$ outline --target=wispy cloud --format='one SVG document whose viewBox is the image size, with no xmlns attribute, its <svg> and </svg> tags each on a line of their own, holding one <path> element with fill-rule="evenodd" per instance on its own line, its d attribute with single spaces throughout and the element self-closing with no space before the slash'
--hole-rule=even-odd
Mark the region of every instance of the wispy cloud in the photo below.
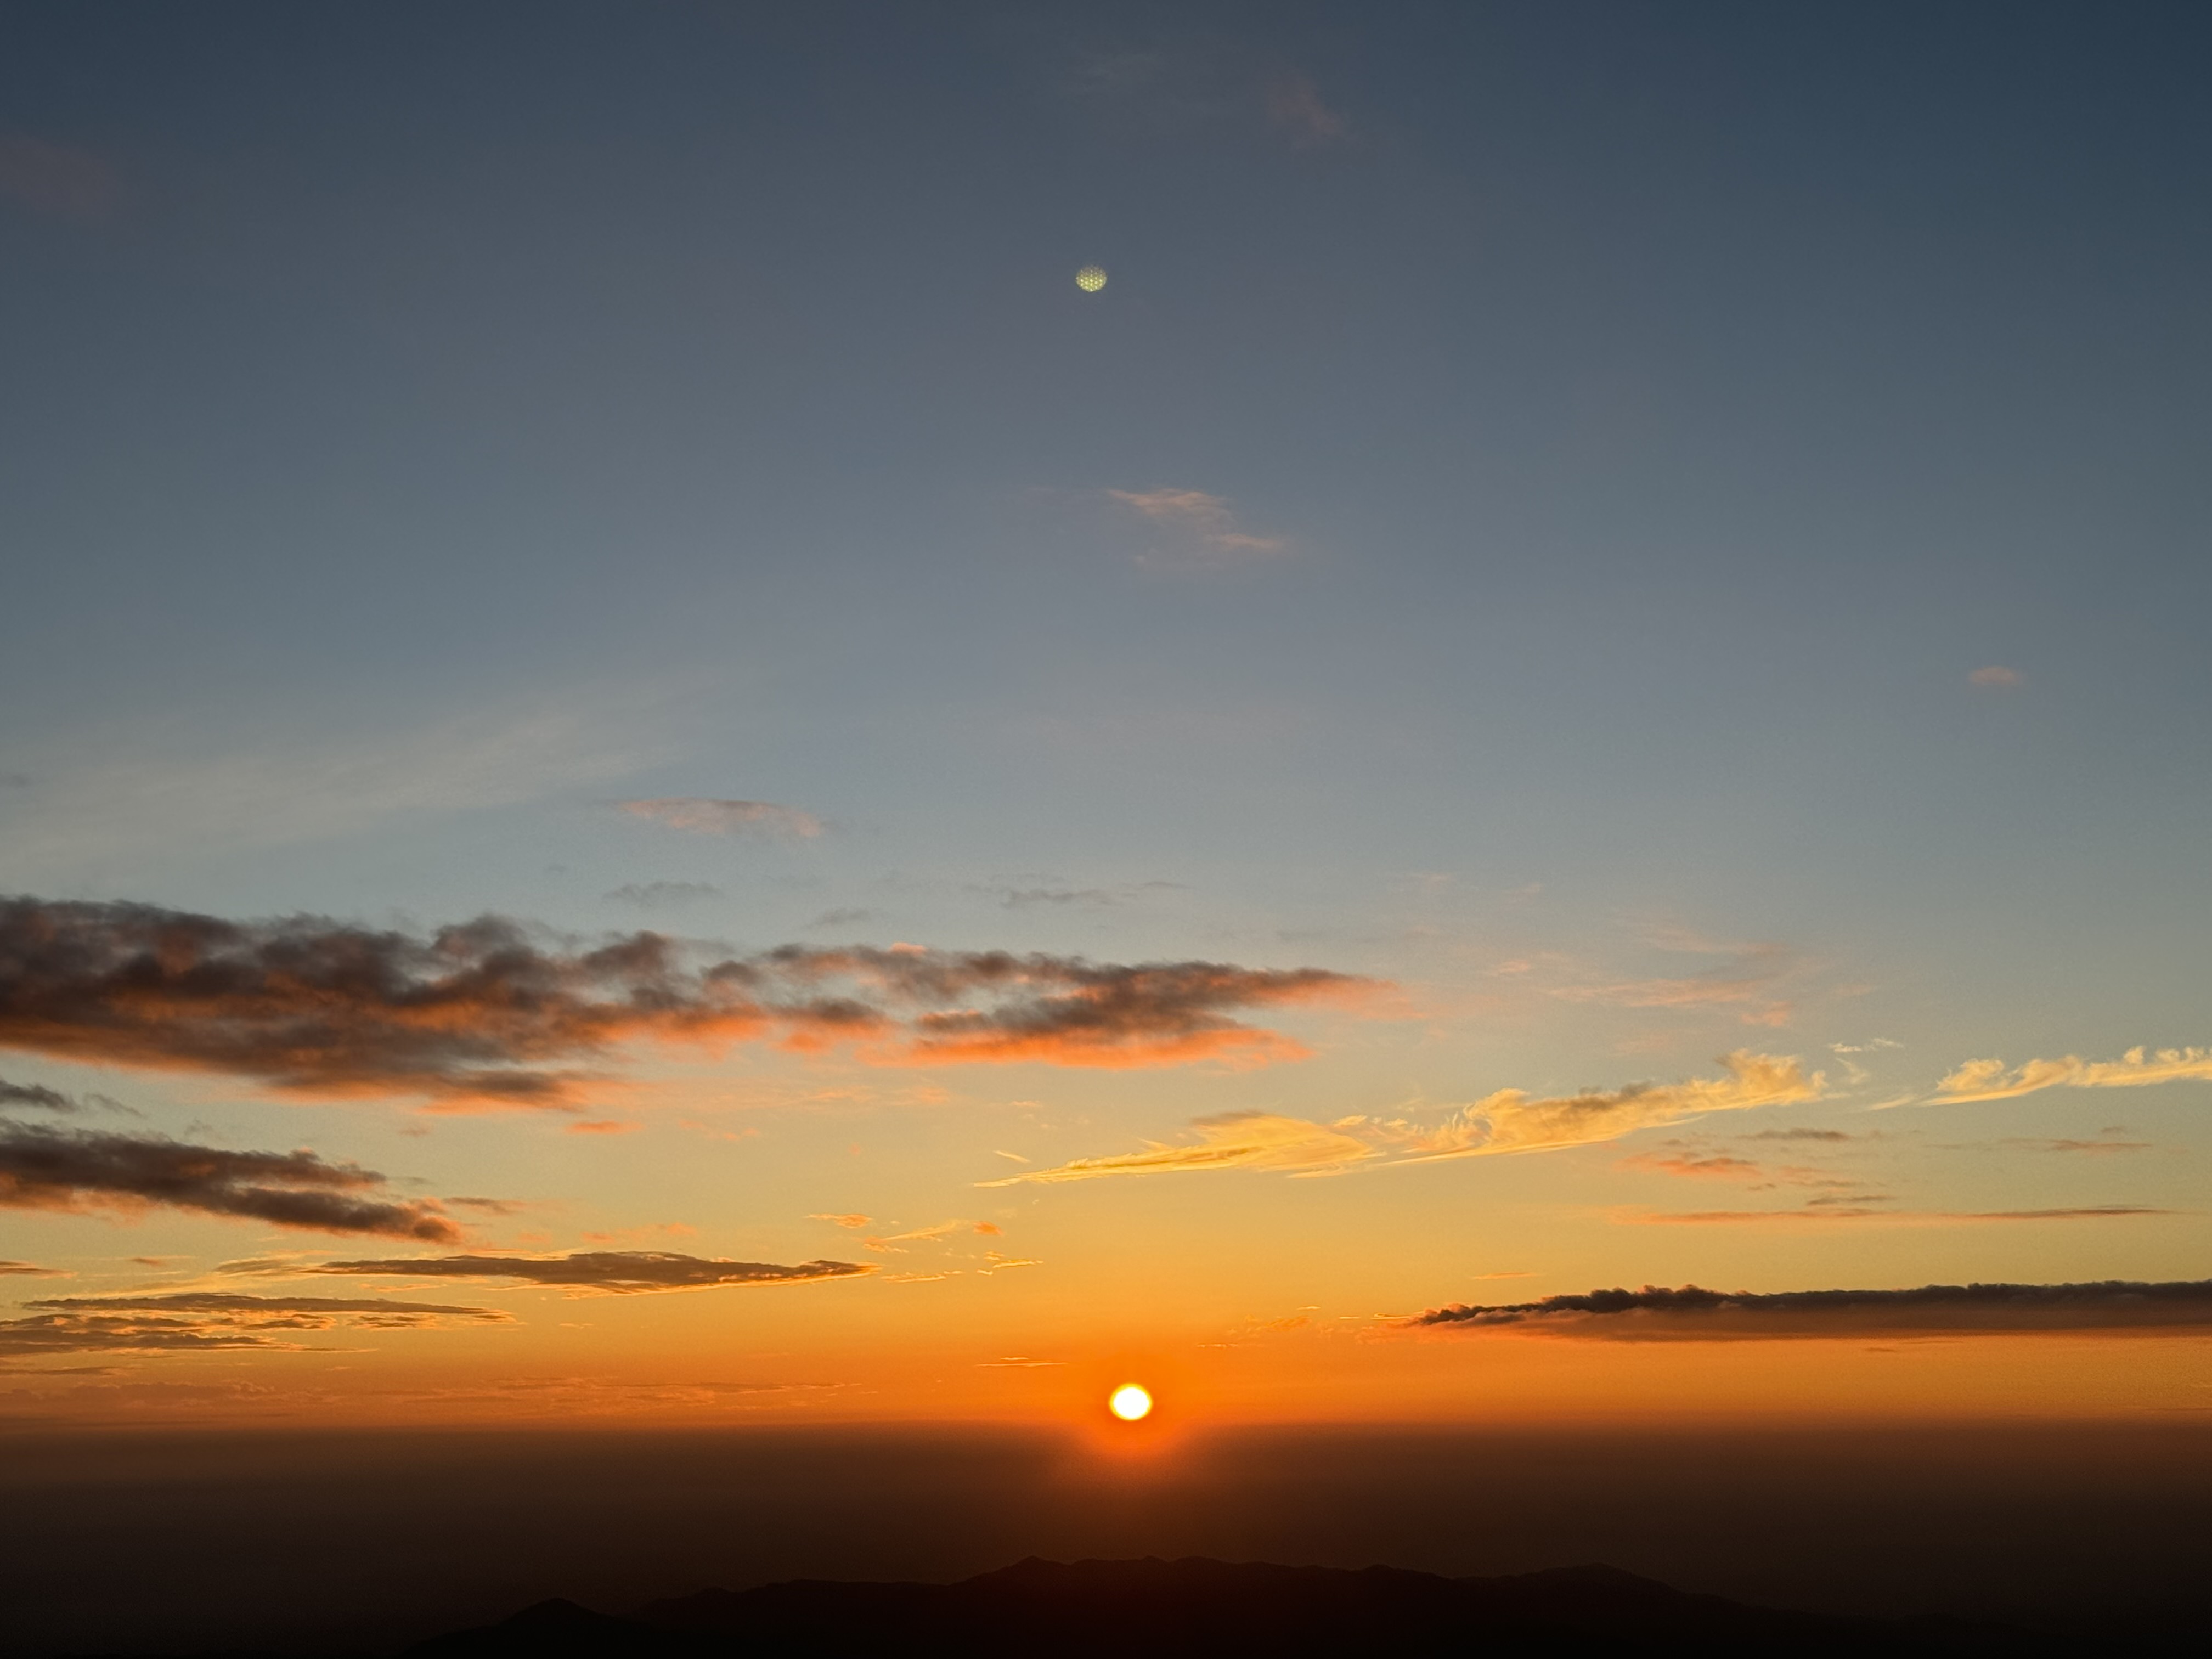
<svg viewBox="0 0 2212 1659">
<path fill-rule="evenodd" d="M 1966 677 L 1972 686 L 1987 689 L 2015 689 L 2026 684 L 2026 677 L 2021 672 L 2008 666 L 1991 665 L 1975 669 Z"/>
<path fill-rule="evenodd" d="M 1301 72 L 1285 70 L 1273 76 L 1267 88 L 1267 110 L 1273 124 L 1300 143 L 1310 144 L 1329 143 L 1344 138 L 1350 129 L 1346 118 L 1325 103 L 1311 79 Z"/>
<path fill-rule="evenodd" d="M 1556 1149 L 1611 1141 L 1637 1130 L 1677 1123 L 1707 1114 L 1818 1099 L 1824 1083 L 1820 1074 L 1806 1075 L 1797 1060 L 1739 1052 L 1721 1057 L 1725 1076 L 1565 1097 L 1534 1097 L 1516 1089 L 1498 1091 L 1434 1127 L 1357 1115 L 1328 1125 L 1266 1113 L 1234 1114 L 1200 1120 L 1192 1127 L 1198 1139 L 1183 1146 L 1152 1143 L 1138 1152 L 1086 1158 L 978 1184 L 985 1186 L 1047 1183 L 1117 1176 L 1237 1169 L 1314 1175 L 1368 1163 L 1401 1164 Z"/>
<path fill-rule="evenodd" d="M 723 897 L 722 890 L 708 884 L 684 881 L 658 881 L 643 884 L 627 884 L 605 895 L 609 901 L 630 905 L 645 910 L 679 908 Z"/>
<path fill-rule="evenodd" d="M 81 1109 L 80 1103 L 73 1097 L 44 1085 L 15 1084 L 0 1078 L 0 1109 L 37 1109 L 64 1114 L 74 1114 Z"/>
<path fill-rule="evenodd" d="M 2147 1283 L 2119 1281 L 2053 1285 L 1978 1284 L 1893 1289 L 1723 1293 L 1697 1287 L 1601 1290 L 1513 1304 L 1457 1304 L 1430 1310 L 1407 1323 L 1415 1327 L 1512 1331 L 1566 1337 L 1618 1340 L 1701 1340 L 2033 1334 L 2212 1328 L 2212 1280 Z"/>
<path fill-rule="evenodd" d="M 204 848 L 235 850 L 354 836 L 395 821 L 510 805 L 616 779 L 663 757 L 665 737 L 638 738 L 600 710 L 572 714 L 557 708 L 494 709 L 404 732 L 312 735 L 278 729 L 242 745 L 230 734 L 220 746 L 183 725 L 116 732 L 73 732 L 31 788 L 0 797 L 0 823 L 15 880 L 83 879 L 83 872 L 141 866 L 148 857 Z"/>
<path fill-rule="evenodd" d="M 2092 1062 L 2075 1055 L 2029 1060 L 2015 1069 L 2008 1069 L 2002 1059 L 1979 1059 L 1967 1061 L 1940 1081 L 1934 1099 L 1936 1104 L 2009 1099 L 2052 1087 L 2094 1088 L 2142 1086 L 2182 1080 L 2212 1081 L 2212 1049 L 2192 1048 L 2160 1049 L 2154 1054 L 2139 1046 L 2129 1051 L 2119 1060 Z"/>
<path fill-rule="evenodd" d="M 56 1271 L 23 1261 L 0 1260 L 0 1276 L 49 1277 L 66 1276 Z"/>
<path fill-rule="evenodd" d="M 1625 1008 L 1690 1010 L 1733 1009 L 1743 1024 L 1776 1028 L 1788 1024 L 1794 1010 L 1790 1000 L 1778 994 L 1783 983 L 1802 972 L 1804 965 L 1794 951 L 1773 942 L 1733 943 L 1711 940 L 1680 928 L 1654 929 L 1645 942 L 1665 952 L 1725 957 L 1717 966 L 1698 973 L 1591 980 L 1552 987 L 1547 994 L 1558 1000 Z"/>
<path fill-rule="evenodd" d="M 100 220 L 111 215 L 120 198 L 118 177 L 112 163 L 86 150 L 24 135 L 0 135 L 0 197 L 40 213 L 83 221 Z"/>
<path fill-rule="evenodd" d="M 546 1256 L 473 1255 L 306 1263 L 264 1260 L 225 1263 L 224 1273 L 497 1280 L 614 1294 L 626 1294 L 739 1285 L 802 1283 L 865 1275 L 877 1271 L 872 1266 L 825 1260 L 785 1265 L 700 1257 L 669 1252 L 611 1251 Z"/>
<path fill-rule="evenodd" d="M 653 798 L 617 802 L 621 811 L 677 830 L 700 834 L 726 836 L 751 835 L 803 839 L 818 838 L 827 827 L 822 818 L 798 808 L 757 800 L 695 798 Z"/>
<path fill-rule="evenodd" d="M 352 1164 L 327 1163 L 311 1152 L 239 1152 L 147 1136 L 70 1129 L 0 1120 L 0 1207 L 76 1211 L 100 1208 L 133 1211 L 160 1206 L 326 1232 L 379 1235 L 443 1243 L 459 1239 L 461 1231 L 432 1203 L 395 1200 L 384 1194 L 385 1176 Z"/>
<path fill-rule="evenodd" d="M 251 1349 L 299 1350 L 301 1335 L 343 1329 L 386 1331 L 511 1322 L 512 1316 L 495 1310 L 368 1298 L 254 1296 L 202 1291 L 161 1295 L 60 1297 L 30 1302 L 33 1316 L 0 1322 L 0 1358 L 92 1352 L 166 1353 Z"/>
<path fill-rule="evenodd" d="M 567 1105 L 578 1077 L 548 1066 L 605 1054 L 620 1042 L 772 1040 L 800 1050 L 855 1042 L 872 1058 L 910 1064 L 1034 1060 L 1079 1066 L 1150 1066 L 1209 1058 L 1252 1065 L 1304 1054 L 1291 1039 L 1235 1018 L 1251 1008 L 1352 1002 L 1379 989 L 1375 982 L 1317 969 L 1255 969 L 1202 961 L 1121 965 L 1042 955 L 793 945 L 717 962 L 658 933 L 633 933 L 586 951 L 566 948 L 499 917 L 445 927 L 427 939 L 307 916 L 244 923 L 141 904 L 52 902 L 0 900 L 0 1046 L 96 1063 L 223 1073 L 305 1094 L 416 1093 L 452 1104 Z"/>
<path fill-rule="evenodd" d="M 1835 1200 L 1815 1199 L 1796 1210 L 1738 1210 L 1647 1214 L 1614 1218 L 1637 1224 L 1680 1225 L 1798 1224 L 1810 1223 L 1861 1223 L 1912 1225 L 1968 1225 L 1984 1224 L 2076 1221 L 2172 1216 L 2178 1212 L 2136 1205 L 2112 1205 L 1975 1212 L 1905 1210 L 1881 1207 L 1868 1200 Z"/>
<path fill-rule="evenodd" d="M 1108 496 L 1141 516 L 1159 540 L 1143 562 L 1173 567 L 1212 567 L 1283 553 L 1286 544 L 1279 537 L 1254 534 L 1241 527 L 1224 497 L 1194 489 L 1164 488 L 1147 491 L 1108 490 Z"/>
</svg>

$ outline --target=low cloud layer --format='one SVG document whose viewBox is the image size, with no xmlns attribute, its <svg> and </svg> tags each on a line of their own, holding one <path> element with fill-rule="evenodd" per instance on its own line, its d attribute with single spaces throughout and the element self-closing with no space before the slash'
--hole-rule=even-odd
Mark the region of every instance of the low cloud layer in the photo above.
<svg viewBox="0 0 2212 1659">
<path fill-rule="evenodd" d="M 313 1231 L 452 1243 L 461 1231 L 432 1204 L 394 1199 L 384 1194 L 385 1176 L 352 1164 L 327 1163 L 312 1152 L 240 1152 L 197 1145 L 162 1137 L 77 1130 L 0 1119 L 0 1207 L 76 1211 L 160 1206 Z"/>
<path fill-rule="evenodd" d="M 81 1061 L 222 1073 L 310 1095 L 411 1093 L 452 1104 L 568 1105 L 580 1076 L 552 1066 L 603 1056 L 623 1042 L 774 1040 L 802 1050 L 853 1042 L 869 1058 L 908 1062 L 1035 1061 L 1085 1066 L 1155 1066 L 1206 1058 L 1254 1064 L 1304 1054 L 1295 1042 L 1236 1018 L 1249 1008 L 1352 1000 L 1375 983 L 1317 969 L 1255 969 L 1203 961 L 1121 965 L 1033 953 L 792 946 L 721 961 L 657 933 L 631 933 L 590 951 L 569 948 L 498 917 L 443 928 L 428 939 L 307 916 L 243 923 L 138 903 L 0 902 L 0 1045 Z"/>
<path fill-rule="evenodd" d="M 1697 1287 L 1601 1290 L 1509 1304 L 1456 1304 L 1431 1310 L 1407 1322 L 1413 1327 L 1513 1331 L 1565 1337 L 1617 1340 L 1710 1340 L 2212 1329 L 2212 1280 L 2154 1283 L 2115 1281 L 2054 1285 L 1978 1284 L 1882 1290 L 1829 1290 L 1772 1293 L 1717 1292 Z"/>
<path fill-rule="evenodd" d="M 257 1296 L 204 1291 L 146 1295 L 57 1297 L 30 1302 L 33 1316 L 0 1322 L 0 1358 L 93 1352 L 163 1353 L 257 1349 L 296 1350 L 313 1345 L 298 1340 L 303 1335 L 340 1330 L 408 1330 L 511 1322 L 513 1316 L 496 1310 L 373 1298 Z"/>
<path fill-rule="evenodd" d="M 623 1294 L 748 1285 L 790 1284 L 860 1276 L 877 1271 L 872 1266 L 825 1260 L 785 1265 L 712 1259 L 663 1252 L 589 1252 L 556 1256 L 463 1255 L 445 1256 L 338 1261 L 309 1264 L 269 1261 L 226 1263 L 224 1272 L 498 1280 Z"/>
<path fill-rule="evenodd" d="M 2212 1048 L 2190 1048 L 2160 1049 L 2153 1054 L 2138 1046 L 2115 1061 L 2091 1062 L 2075 1055 L 2030 1060 L 2013 1070 L 1998 1059 L 1971 1060 L 1940 1081 L 1935 1103 L 1959 1103 L 2013 1098 L 2054 1087 L 2096 1088 L 2143 1086 L 2179 1080 L 2212 1081 Z"/>
<path fill-rule="evenodd" d="M 750 835 L 813 839 L 822 835 L 827 825 L 818 817 L 800 809 L 763 801 L 698 798 L 654 798 L 619 802 L 622 811 L 681 830 L 701 834 L 727 836 Z"/>
<path fill-rule="evenodd" d="M 1058 1182 L 1107 1176 L 1236 1169 L 1268 1170 L 1293 1174 L 1319 1174 L 1368 1163 L 1399 1164 L 1558 1149 L 1611 1141 L 1637 1130 L 1679 1123 L 1707 1114 L 1819 1099 L 1825 1083 L 1820 1073 L 1806 1074 L 1798 1060 L 1740 1052 L 1722 1057 L 1724 1076 L 1554 1097 L 1533 1097 L 1516 1089 L 1498 1091 L 1433 1127 L 1359 1115 L 1328 1125 L 1271 1114 L 1237 1114 L 1200 1120 L 1192 1126 L 1198 1141 L 1179 1146 L 1152 1143 L 1139 1152 L 1083 1158 L 979 1184 L 988 1186 Z"/>
</svg>

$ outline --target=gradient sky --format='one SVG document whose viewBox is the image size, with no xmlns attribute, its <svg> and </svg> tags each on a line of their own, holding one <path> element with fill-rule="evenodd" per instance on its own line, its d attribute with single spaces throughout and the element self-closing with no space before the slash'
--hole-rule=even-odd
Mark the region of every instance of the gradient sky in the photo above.
<svg viewBox="0 0 2212 1659">
<path fill-rule="evenodd" d="M 1155 1384 L 1164 1421 L 2204 1411 L 2212 1297 L 1577 1309 L 1410 1324 L 1422 1312 L 1650 1285 L 1757 1293 L 2203 1279 L 2212 1066 L 2207 370 L 2212 368 L 2212 26 L 2201 6 L 1601 4 L 6 5 L 0 27 L 0 1412 L 414 1422 L 531 1415 L 1085 1419 L 1125 1375 Z M 667 940 L 650 971 L 589 954 L 644 932 Z"/>
</svg>

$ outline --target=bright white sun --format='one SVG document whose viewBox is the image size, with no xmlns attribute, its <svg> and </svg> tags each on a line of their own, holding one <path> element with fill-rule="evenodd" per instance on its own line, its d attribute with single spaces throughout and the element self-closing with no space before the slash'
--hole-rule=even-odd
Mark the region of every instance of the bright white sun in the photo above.
<svg viewBox="0 0 2212 1659">
<path fill-rule="evenodd" d="M 1115 1389 L 1109 1401 L 1109 1408 L 1115 1417 L 1124 1421 L 1134 1422 L 1148 1415 L 1152 1408 L 1152 1398 L 1146 1389 L 1133 1383 L 1127 1383 Z"/>
</svg>

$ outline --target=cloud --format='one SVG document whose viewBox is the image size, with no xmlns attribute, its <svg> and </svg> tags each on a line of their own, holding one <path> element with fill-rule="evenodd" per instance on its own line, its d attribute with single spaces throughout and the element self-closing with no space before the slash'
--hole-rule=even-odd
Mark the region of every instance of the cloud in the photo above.
<svg viewBox="0 0 2212 1659">
<path fill-rule="evenodd" d="M 44 1085 L 14 1084 L 0 1078 L 0 1110 L 21 1108 L 35 1108 L 72 1115 L 82 1109 L 74 1098 Z"/>
<path fill-rule="evenodd" d="M 112 212 L 119 198 L 118 180 L 112 165 L 89 152 L 22 135 L 0 135 L 0 195 L 39 212 L 84 221 L 103 219 Z"/>
<path fill-rule="evenodd" d="M 306 1346 L 296 1336 L 340 1329 L 392 1330 L 512 1322 L 512 1316 L 495 1310 L 383 1299 L 252 1296 L 209 1291 L 150 1295 L 46 1298 L 26 1304 L 40 1311 L 32 1316 L 0 1322 L 0 1358 L 90 1352 L 178 1352 L 254 1349 L 297 1350 Z"/>
<path fill-rule="evenodd" d="M 1985 1223 L 2063 1221 L 2170 1216 L 2176 1211 L 2129 1204 L 1983 1212 L 1901 1211 L 1872 1206 L 1883 1195 L 1873 1194 L 1835 1199 L 1814 1199 L 1798 1210 L 1723 1211 L 1650 1214 L 1621 1218 L 1640 1224 L 1718 1224 L 1808 1222 L 1863 1221 L 1913 1224 L 1968 1224 Z"/>
<path fill-rule="evenodd" d="M 1640 1154 L 1621 1160 L 1621 1167 L 1685 1177 L 1749 1180 L 1765 1176 L 1765 1168 L 1755 1162 L 1717 1153 L 1678 1152 L 1662 1156 L 1652 1153 Z"/>
<path fill-rule="evenodd" d="M 1142 1152 L 1087 1158 L 977 1184 L 986 1186 L 1054 1182 L 1115 1176 L 1244 1168 L 1316 1174 L 1365 1163 L 1402 1164 L 1556 1149 L 1609 1141 L 1639 1129 L 1670 1125 L 1709 1113 L 1818 1099 L 1825 1082 L 1821 1074 L 1805 1075 L 1797 1060 L 1740 1051 L 1720 1058 L 1728 1076 L 1539 1099 L 1516 1090 L 1500 1091 L 1464 1109 L 1437 1127 L 1356 1115 L 1329 1125 L 1262 1113 L 1232 1114 L 1200 1120 L 1192 1126 L 1200 1138 L 1196 1145 L 1151 1144 Z"/>
<path fill-rule="evenodd" d="M 617 804 L 622 811 L 675 829 L 695 833 L 725 836 L 750 834 L 811 839 L 820 836 L 827 827 L 822 819 L 800 809 L 762 801 L 695 798 L 659 798 L 626 800 Z"/>
<path fill-rule="evenodd" d="M 1002 1229 L 989 1222 L 956 1218 L 941 1223 L 887 1237 L 870 1237 L 863 1240 L 864 1247 L 872 1251 L 896 1254 L 904 1253 L 896 1248 L 904 1243 L 916 1242 L 939 1242 L 964 1233 L 996 1237 L 1002 1235 Z"/>
<path fill-rule="evenodd" d="M 452 1242 L 460 1231 L 434 1204 L 375 1196 L 386 1178 L 350 1164 L 329 1164 L 311 1152 L 234 1152 L 157 1137 L 73 1130 L 0 1121 L 0 1207 L 75 1210 L 99 1207 L 133 1210 L 152 1206 L 258 1220 L 303 1230 Z"/>
<path fill-rule="evenodd" d="M 1281 538 L 1249 533 L 1239 527 L 1224 498 L 1194 489 L 1160 489 L 1149 491 L 1107 490 L 1108 496 L 1139 514 L 1162 539 L 1143 562 L 1166 565 L 1215 567 L 1282 553 L 1286 544 Z"/>
<path fill-rule="evenodd" d="M 646 884 L 628 884 L 605 895 L 607 900 L 648 909 L 681 907 L 722 897 L 721 890 L 705 883 L 658 881 Z"/>
<path fill-rule="evenodd" d="M 1977 668 L 1967 676 L 1969 683 L 1975 687 L 2004 689 L 2018 688 L 2025 684 L 2027 677 L 2020 672 L 2006 666 L 1992 665 Z"/>
<path fill-rule="evenodd" d="M 842 1228 L 857 1230 L 871 1224 L 872 1218 L 860 1212 L 810 1214 L 806 1218 L 830 1223 Z"/>
<path fill-rule="evenodd" d="M 309 916 L 242 923 L 143 904 L 54 902 L 0 899 L 0 1046 L 83 1061 L 247 1076 L 280 1091 L 322 1095 L 412 1093 L 453 1104 L 566 1106 L 578 1079 L 548 1064 L 599 1056 L 627 1040 L 708 1042 L 769 1038 L 801 1049 L 865 1041 L 870 1059 L 908 1062 L 1036 1061 L 1084 1066 L 1156 1066 L 1209 1058 L 1252 1064 L 1304 1055 L 1299 1044 L 1233 1017 L 1249 1007 L 1346 1002 L 1379 988 L 1375 982 L 1316 969 L 1256 969 L 1201 962 L 1113 965 L 1039 954 L 787 945 L 744 958 L 702 961 L 702 951 L 652 932 L 618 936 L 595 949 L 566 949 L 496 916 L 443 928 L 427 939 Z"/>
<path fill-rule="evenodd" d="M 1993 1334 L 2212 1328 L 2212 1280 L 2152 1283 L 2114 1281 L 2054 1285 L 1978 1284 L 1899 1289 L 1721 1293 L 1697 1287 L 1600 1290 L 1514 1304 L 1455 1305 L 1432 1310 L 1407 1322 L 1410 1326 L 1486 1330 L 1508 1329 L 1552 1335 L 1619 1340 L 1693 1340 Z"/>
<path fill-rule="evenodd" d="M 1969 1060 L 1940 1081 L 1933 1101 L 1943 1104 L 2014 1098 L 2054 1086 L 2084 1088 L 2143 1086 L 2179 1080 L 2212 1081 L 2212 1049 L 2192 1048 L 2160 1049 L 2154 1055 L 2137 1046 L 2116 1061 L 2089 1062 L 2076 1055 L 2030 1060 L 2010 1072 L 1998 1058 Z"/>
<path fill-rule="evenodd" d="M 1199 1121 L 1192 1126 L 1200 1138 L 1197 1144 L 1176 1146 L 1150 1142 L 1146 1152 L 1075 1160 L 1058 1167 L 1025 1171 L 977 1185 L 994 1188 L 1027 1183 L 1054 1183 L 1110 1176 L 1236 1169 L 1256 1169 L 1292 1173 L 1322 1173 L 1379 1156 L 1376 1148 L 1350 1134 L 1304 1120 L 1257 1112 L 1232 1114 Z"/>
<path fill-rule="evenodd" d="M 1346 118 L 1323 103 L 1311 79 L 1302 74 L 1289 70 L 1273 77 L 1267 91 L 1269 118 L 1277 127 L 1289 131 L 1297 141 L 1308 143 L 1327 143 L 1344 137 L 1349 130 Z"/>
<path fill-rule="evenodd" d="M 21 1261 L 0 1260 L 0 1276 L 56 1277 L 65 1276 L 54 1270 Z"/>
<path fill-rule="evenodd" d="M 1692 1010 L 1737 1007 L 1743 1024 L 1776 1028 L 1788 1024 L 1793 1011 L 1790 1002 L 1774 994 L 1778 984 L 1800 971 L 1802 964 L 1789 949 L 1774 943 L 1730 944 L 1709 940 L 1680 929 L 1665 929 L 1655 934 L 1649 942 L 1668 952 L 1728 956 L 1733 959 L 1704 973 L 1556 987 L 1547 993 L 1557 1000 L 1627 1008 Z"/>
<path fill-rule="evenodd" d="M 1411 1156 L 1430 1158 L 1534 1151 L 1610 1141 L 1637 1130 L 1679 1123 L 1709 1113 L 1808 1102 L 1820 1098 L 1826 1085 L 1822 1073 L 1806 1074 L 1799 1060 L 1739 1050 L 1719 1058 L 1727 1075 L 1716 1079 L 1692 1079 L 1667 1085 L 1634 1084 L 1613 1091 L 1588 1091 L 1571 1097 L 1533 1098 L 1518 1090 L 1503 1090 L 1472 1104 L 1436 1131 L 1413 1134 L 1405 1143 Z"/>
<path fill-rule="evenodd" d="M 489 1255 L 480 1255 L 335 1261 L 311 1264 L 265 1261 L 224 1263 L 225 1273 L 261 1273 L 504 1280 L 620 1294 L 745 1285 L 799 1283 L 865 1275 L 877 1270 L 872 1266 L 820 1259 L 792 1266 L 698 1257 L 667 1252 L 588 1252 L 555 1256 Z"/>
</svg>

